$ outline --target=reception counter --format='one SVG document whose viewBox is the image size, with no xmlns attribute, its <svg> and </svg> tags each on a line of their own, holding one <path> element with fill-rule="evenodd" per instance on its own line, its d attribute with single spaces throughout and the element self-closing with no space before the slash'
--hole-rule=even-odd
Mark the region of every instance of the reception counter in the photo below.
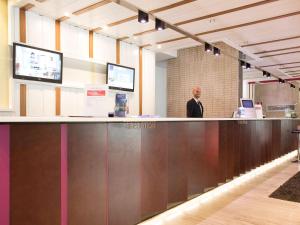
<svg viewBox="0 0 300 225">
<path fill-rule="evenodd" d="M 267 119 L 257 120 L 223 119 L 141 118 L 107 119 L 83 118 L 8 118 L 0 118 L 0 215 L 4 215 L 0 225 L 131 225 L 164 211 L 169 207 L 183 202 L 202 193 L 207 189 L 214 187 L 246 172 L 281 156 L 297 148 L 297 136 L 290 133 L 300 122 L 296 119 Z"/>
</svg>

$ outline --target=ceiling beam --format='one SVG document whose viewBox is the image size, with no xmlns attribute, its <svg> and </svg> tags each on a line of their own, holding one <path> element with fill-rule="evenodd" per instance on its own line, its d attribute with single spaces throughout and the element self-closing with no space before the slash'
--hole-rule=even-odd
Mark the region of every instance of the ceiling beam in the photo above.
<svg viewBox="0 0 300 225">
<path fill-rule="evenodd" d="M 284 53 L 274 54 L 262 56 L 259 57 L 261 58 L 267 58 L 277 56 L 286 55 L 300 53 L 300 51 L 295 51 L 291 52 L 288 52 Z"/>
<path fill-rule="evenodd" d="M 166 6 L 151 10 L 150 13 L 153 14 L 158 13 L 160 12 L 169 10 L 183 5 L 191 3 L 197 1 L 195 0 L 183 0 L 178 2 L 177 2 Z"/>
<path fill-rule="evenodd" d="M 29 3 L 25 5 L 21 7 L 20 6 L 20 10 L 24 10 L 25 11 L 29 10 L 35 6 L 34 4 Z"/>
<path fill-rule="evenodd" d="M 292 69 L 296 68 L 300 68 L 300 65 L 298 66 L 285 67 L 279 68 L 279 70 Z"/>
<path fill-rule="evenodd" d="M 273 17 L 263 19 L 250 22 L 246 23 L 244 23 L 232 26 L 225 27 L 209 31 L 203 32 L 196 34 L 198 36 L 205 35 L 218 32 L 230 30 L 239 28 L 249 26 L 258 24 L 272 21 L 276 20 L 290 17 L 300 15 L 300 11 L 296 11 L 296 12 L 286 14 Z"/>
<path fill-rule="evenodd" d="M 295 70 L 291 71 L 285 71 L 285 73 L 291 73 L 300 72 L 300 70 Z"/>
<path fill-rule="evenodd" d="M 251 8 L 267 4 L 272 3 L 277 1 L 279 0 L 267 0 L 263 1 L 238 7 L 223 11 L 222 11 L 215 13 L 209 14 L 204 16 L 191 19 L 180 22 L 173 24 L 176 26 L 178 26 L 186 24 L 203 20 L 219 16 L 225 15 L 231 13 L 240 11 Z M 156 32 L 155 28 L 154 30 L 151 29 L 144 32 L 147 33 Z M 135 33 L 137 34 L 133 34 L 133 36 L 139 36 L 144 34 L 142 33 Z"/>
<path fill-rule="evenodd" d="M 178 26 L 186 24 L 203 20 L 219 16 L 225 15 L 231 13 L 240 11 L 263 5 L 279 1 L 277 0 L 265 0 L 263 1 L 257 2 L 255 3 L 242 6 L 219 12 L 210 14 L 196 18 L 195 18 L 188 20 L 176 23 L 174 24 Z"/>
<path fill-rule="evenodd" d="M 170 5 L 169 5 L 155 9 L 154 9 L 148 12 L 152 14 L 158 13 L 160 12 L 169 10 L 183 5 L 196 1 L 197 0 L 184 0 L 177 2 Z M 135 20 L 139 17 L 136 15 L 131 17 L 130 17 L 117 21 L 111 23 L 106 26 L 110 27 L 116 26 L 118 25 Z M 102 30 L 101 26 L 96 28 L 92 30 L 96 32 Z M 125 39 L 129 37 L 124 38 Z"/>
<path fill-rule="evenodd" d="M 62 17 L 55 20 L 58 20 L 56 21 L 62 22 L 70 18 L 71 17 L 65 16 Z"/>
<path fill-rule="evenodd" d="M 77 15 L 77 16 L 88 12 L 100 7 L 110 3 L 113 1 L 109 0 L 103 0 L 101 1 L 96 3 L 89 6 L 83 8 L 72 13 L 73 15 Z"/>
<path fill-rule="evenodd" d="M 293 64 L 297 64 L 300 63 L 300 61 L 296 61 L 298 62 L 291 62 L 285 63 L 275 64 L 263 66 L 259 66 L 262 68 L 271 67 L 277 66 L 281 66 Z"/>
<path fill-rule="evenodd" d="M 296 36 L 295 36 L 284 38 L 273 40 L 268 41 L 260 42 L 249 44 L 241 45 L 241 47 L 247 47 L 260 45 L 274 43 L 284 41 L 295 39 L 296 39 L 300 38 L 300 35 Z"/>
<path fill-rule="evenodd" d="M 253 54 L 262 54 L 274 52 L 280 51 L 289 50 L 300 48 L 300 46 L 295 46 L 293 47 L 285 48 L 270 50 L 266 51 L 256 52 Z"/>
</svg>

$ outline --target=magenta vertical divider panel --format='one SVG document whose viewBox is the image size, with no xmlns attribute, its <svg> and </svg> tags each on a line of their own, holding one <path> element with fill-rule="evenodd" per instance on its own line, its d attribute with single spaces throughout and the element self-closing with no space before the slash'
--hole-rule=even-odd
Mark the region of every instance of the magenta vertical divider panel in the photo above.
<svg viewBox="0 0 300 225">
<path fill-rule="evenodd" d="M 68 148 L 67 141 L 67 126 L 66 124 L 62 124 L 61 127 L 61 225 L 67 225 L 67 195 L 68 197 L 67 189 L 68 175 L 67 171 L 68 167 L 67 163 L 67 153 L 68 155 L 67 148 Z"/>
<path fill-rule="evenodd" d="M 3 225 L 9 225 L 9 125 L 0 125 L 0 224 Z"/>
</svg>

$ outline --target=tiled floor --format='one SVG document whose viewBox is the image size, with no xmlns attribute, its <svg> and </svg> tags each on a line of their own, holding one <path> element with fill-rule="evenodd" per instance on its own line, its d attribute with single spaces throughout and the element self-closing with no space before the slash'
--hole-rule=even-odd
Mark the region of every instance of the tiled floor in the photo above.
<svg viewBox="0 0 300 225">
<path fill-rule="evenodd" d="M 141 224 L 145 225 L 214 225 L 286 225 L 300 225 L 300 203 L 285 201 L 267 197 L 282 184 L 300 170 L 300 164 L 286 162 L 237 186 L 205 202 L 200 204 L 192 209 L 182 211 L 179 213 L 172 216 L 166 217 L 159 221 L 155 218 L 154 218 Z"/>
</svg>

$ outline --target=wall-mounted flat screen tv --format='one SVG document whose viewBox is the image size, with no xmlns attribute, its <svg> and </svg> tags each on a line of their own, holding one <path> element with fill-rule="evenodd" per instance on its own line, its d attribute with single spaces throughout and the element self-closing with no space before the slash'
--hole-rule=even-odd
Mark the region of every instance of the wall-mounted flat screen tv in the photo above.
<svg viewBox="0 0 300 225">
<path fill-rule="evenodd" d="M 115 64 L 109 63 L 107 63 L 107 83 L 109 88 L 111 89 L 127 91 L 134 92 L 134 91 L 135 69 L 133 68 L 123 66 Z"/>
<path fill-rule="evenodd" d="M 13 78 L 18 79 L 31 80 L 47 82 L 58 83 L 62 83 L 62 74 L 63 54 L 58 52 L 39 48 L 26 45 L 18 43 L 13 43 Z"/>
</svg>

